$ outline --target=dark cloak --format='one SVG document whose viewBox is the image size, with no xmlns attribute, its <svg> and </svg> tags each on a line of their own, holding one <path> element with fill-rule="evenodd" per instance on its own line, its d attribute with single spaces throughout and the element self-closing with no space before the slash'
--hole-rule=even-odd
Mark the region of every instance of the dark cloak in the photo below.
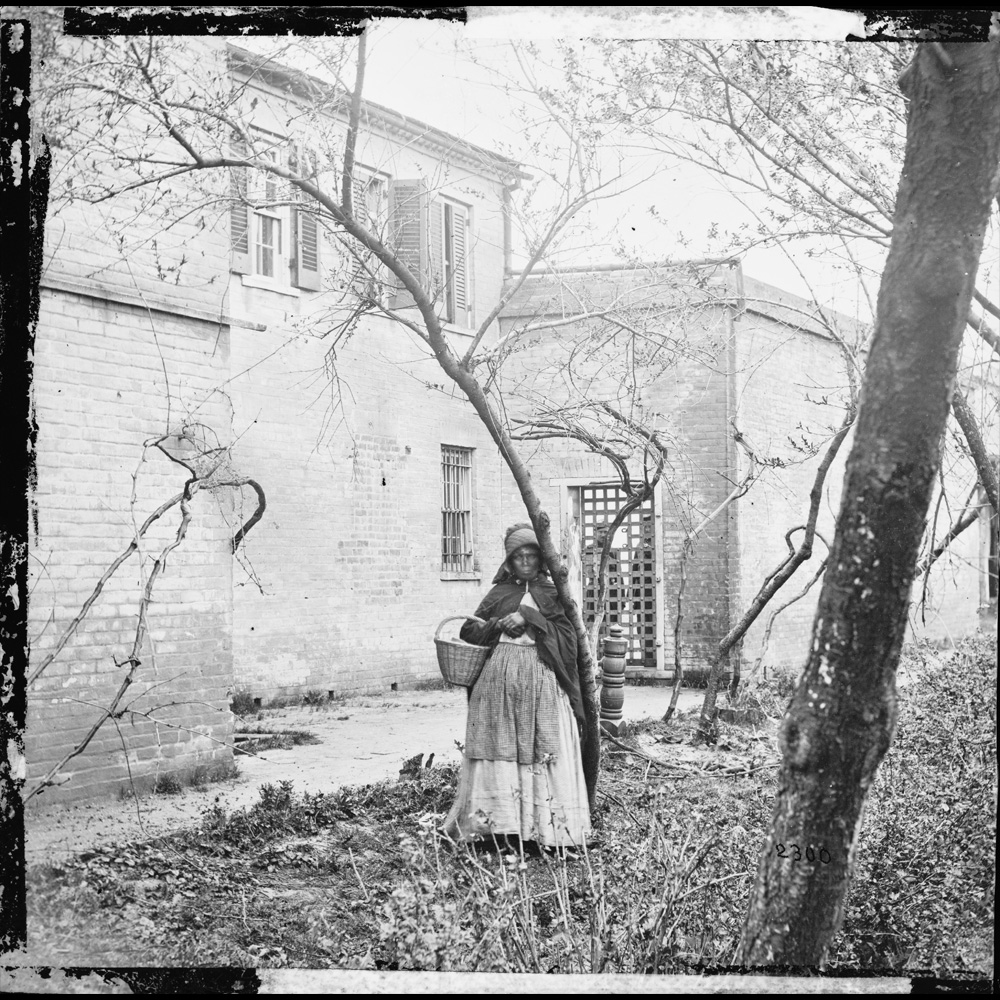
<svg viewBox="0 0 1000 1000">
<path fill-rule="evenodd" d="M 527 607 L 520 611 L 527 622 L 527 630 L 535 642 L 539 659 L 555 673 L 560 687 L 566 692 L 577 719 L 585 720 L 577 664 L 578 644 L 575 630 L 559 600 L 556 589 L 549 579 L 540 575 L 526 587 L 539 610 Z M 475 612 L 475 616 L 484 620 L 484 625 L 468 620 L 459 633 L 463 640 L 477 645 L 495 647 L 502 633 L 498 620 L 519 610 L 525 594 L 525 584 L 517 582 L 503 566 L 495 579 L 495 585 L 485 597 Z"/>
</svg>

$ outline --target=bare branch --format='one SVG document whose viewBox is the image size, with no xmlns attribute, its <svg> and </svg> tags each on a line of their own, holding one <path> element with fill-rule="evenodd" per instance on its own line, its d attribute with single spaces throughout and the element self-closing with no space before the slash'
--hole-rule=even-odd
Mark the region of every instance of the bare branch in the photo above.
<svg viewBox="0 0 1000 1000">
<path fill-rule="evenodd" d="M 25 803 L 54 783 L 58 774 L 69 761 L 83 752 L 103 725 L 110 719 L 118 717 L 118 706 L 134 679 L 135 674 L 141 664 L 140 654 L 147 627 L 147 614 L 156 580 L 170 553 L 180 545 L 186 533 L 191 516 L 189 505 L 199 482 L 193 478 L 186 484 L 180 500 L 182 517 L 174 538 L 163 549 L 153 566 L 146 584 L 139 609 L 139 616 L 132 648 L 129 656 L 122 665 L 128 664 L 129 668 L 110 704 L 104 710 L 81 741 L 61 758 L 33 787 L 24 797 Z"/>
<path fill-rule="evenodd" d="M 973 293 L 973 297 L 980 306 L 995 317 L 1000 318 L 1000 307 L 976 288 Z M 998 197 L 998 208 L 1000 208 L 1000 197 Z"/>
<path fill-rule="evenodd" d="M 967 323 L 991 348 L 995 355 L 1000 356 L 1000 335 L 989 326 L 983 314 L 979 313 L 974 309 L 970 309 Z"/>
<path fill-rule="evenodd" d="M 356 76 L 345 146 L 342 188 L 342 202 L 345 215 L 354 216 L 353 199 L 353 192 L 355 157 L 355 148 L 357 143 L 366 60 L 367 28 L 360 36 L 358 40 Z"/>
<path fill-rule="evenodd" d="M 962 430 L 969 447 L 980 481 L 995 514 L 1000 510 L 998 503 L 998 485 L 996 468 L 987 451 L 976 420 L 966 399 L 957 386 L 952 394 L 952 407 L 954 415 Z"/>
<path fill-rule="evenodd" d="M 966 530 L 980 520 L 980 511 L 978 507 L 967 507 L 951 527 L 943 539 L 938 543 L 917 568 L 917 575 L 927 575 L 937 560 L 947 551 L 951 544 Z"/>
<path fill-rule="evenodd" d="M 26 678 L 29 685 L 35 682 L 59 654 L 73 636 L 106 584 L 118 569 L 138 548 L 140 540 L 150 526 L 161 516 L 184 499 L 183 491 L 162 504 L 148 517 L 127 547 L 112 563 L 100 578 L 91 594 L 85 601 L 77 615 L 60 638 L 53 650 L 49 652 L 36 669 Z M 193 486 L 191 492 L 193 493 L 197 486 Z"/>
</svg>

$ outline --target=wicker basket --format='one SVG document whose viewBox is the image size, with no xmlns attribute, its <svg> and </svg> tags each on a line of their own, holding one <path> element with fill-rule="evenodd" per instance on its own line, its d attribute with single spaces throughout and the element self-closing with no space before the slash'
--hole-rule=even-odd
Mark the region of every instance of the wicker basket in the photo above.
<svg viewBox="0 0 1000 1000">
<path fill-rule="evenodd" d="M 491 648 L 471 644 L 458 639 L 442 639 L 439 634 L 444 625 L 453 620 L 470 620 L 483 624 L 482 620 L 470 615 L 461 615 L 447 617 L 438 626 L 434 640 L 436 645 L 439 667 L 444 678 L 449 683 L 462 686 L 471 687 L 476 681 L 492 651 Z"/>
</svg>

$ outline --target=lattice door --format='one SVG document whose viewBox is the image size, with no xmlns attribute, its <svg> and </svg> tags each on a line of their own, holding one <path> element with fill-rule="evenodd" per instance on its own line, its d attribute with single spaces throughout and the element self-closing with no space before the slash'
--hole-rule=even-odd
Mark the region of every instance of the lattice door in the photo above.
<svg viewBox="0 0 1000 1000">
<path fill-rule="evenodd" d="M 650 500 L 631 513 L 616 532 L 609 563 L 609 586 L 607 607 L 600 634 L 604 636 L 610 624 L 620 624 L 628 640 L 627 665 L 656 668 L 656 573 L 653 505 Z M 594 621 L 597 592 L 596 581 L 597 563 L 606 530 L 626 497 L 620 486 L 582 486 L 580 509 L 583 548 L 584 612 L 588 622 Z"/>
</svg>

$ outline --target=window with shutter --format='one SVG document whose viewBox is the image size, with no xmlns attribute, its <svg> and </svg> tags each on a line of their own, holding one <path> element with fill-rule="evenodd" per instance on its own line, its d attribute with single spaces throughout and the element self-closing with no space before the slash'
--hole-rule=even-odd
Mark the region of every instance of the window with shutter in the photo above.
<svg viewBox="0 0 1000 1000">
<path fill-rule="evenodd" d="M 248 205 L 248 170 L 244 167 L 231 167 L 230 172 L 230 212 L 231 250 L 231 269 L 234 273 L 247 274 L 251 273 L 250 248 L 250 215 Z M 232 144 L 232 154 L 234 158 L 244 158 L 247 153 L 246 143 L 239 137 L 235 137 Z"/>
<path fill-rule="evenodd" d="M 230 168 L 230 193 L 231 271 L 246 276 L 245 282 L 286 290 L 292 285 L 306 289 L 320 289 L 320 236 L 317 216 L 299 190 L 284 177 L 259 166 Z M 253 128 L 249 146 L 239 135 L 232 140 L 233 156 L 259 163 L 270 162 L 299 171 L 305 154 L 307 167 L 315 174 L 316 162 L 315 153 L 302 154 L 279 135 Z"/>
<path fill-rule="evenodd" d="M 426 181 L 422 179 L 410 180 L 393 180 L 389 186 L 390 220 L 387 244 L 401 262 L 422 285 L 425 281 L 428 259 L 428 242 L 427 234 L 429 199 Z M 414 306 L 413 297 L 398 281 L 390 298 L 390 305 L 394 310 Z"/>
<path fill-rule="evenodd" d="M 469 255 L 471 212 L 469 207 L 442 196 L 431 197 L 423 180 L 411 181 L 393 181 L 391 187 L 391 206 L 390 245 L 436 303 L 438 313 L 445 322 L 465 328 L 472 326 L 472 279 Z M 392 308 L 405 308 L 413 305 L 412 295 L 398 287 L 391 301 Z"/>
<path fill-rule="evenodd" d="M 292 284 L 304 290 L 319 290 L 321 286 L 320 255 L 320 232 L 315 207 L 307 196 L 296 186 L 292 185 L 292 203 L 290 217 L 293 243 L 290 270 Z M 293 148 L 293 167 L 303 177 L 317 176 L 318 158 L 312 150 Z"/>
<path fill-rule="evenodd" d="M 352 181 L 352 209 L 355 220 L 377 238 L 384 241 L 386 237 L 388 187 L 389 179 L 366 168 L 357 166 Z M 389 275 L 385 267 L 374 254 L 355 240 L 350 240 L 349 247 L 348 273 L 345 280 L 357 294 L 379 303 L 385 303 L 385 291 Z"/>
<path fill-rule="evenodd" d="M 429 266 L 425 284 L 435 304 L 437 314 L 447 319 L 446 313 L 443 309 L 446 262 L 445 218 L 447 211 L 446 205 L 437 197 L 430 205 L 429 250 Z"/>
<path fill-rule="evenodd" d="M 287 207 L 282 204 L 284 187 L 278 176 L 265 170 L 257 170 L 250 180 L 250 193 L 254 208 L 251 226 L 253 273 L 260 277 L 278 281 L 285 280 L 287 255 L 288 225 Z M 281 152 L 273 147 L 259 154 L 261 159 L 277 164 L 281 163 Z"/>
<path fill-rule="evenodd" d="M 467 252 L 468 208 L 447 201 L 444 205 L 444 241 L 445 245 L 444 280 L 445 317 L 448 322 L 464 327 L 470 326 Z"/>
</svg>

